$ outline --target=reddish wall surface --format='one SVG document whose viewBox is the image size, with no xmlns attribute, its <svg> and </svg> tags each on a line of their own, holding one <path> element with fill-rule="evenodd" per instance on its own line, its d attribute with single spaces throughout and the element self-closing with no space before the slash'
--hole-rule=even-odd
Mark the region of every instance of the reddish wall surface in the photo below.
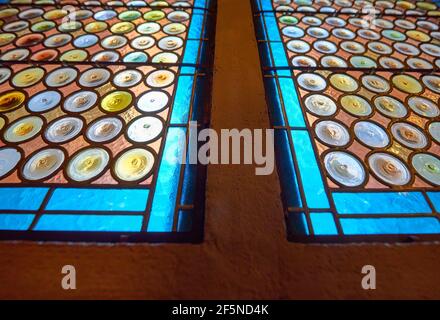
<svg viewBox="0 0 440 320">
<path fill-rule="evenodd" d="M 435 244 L 389 245 L 306 245 L 294 244 L 286 242 L 277 175 L 257 178 L 252 167 L 242 166 L 211 166 L 208 171 L 206 226 L 206 239 L 202 245 L 99 245 L 16 243 L 0 243 L 0 298 L 137 298 L 141 299 L 200 298 L 270 298 L 274 299 L 303 298 L 440 298 L 440 246 Z M 228 128 L 265 128 L 269 126 L 249 4 L 248 0 L 219 0 L 215 75 L 214 82 L 212 124 L 215 129 Z M 60 287 L 61 267 L 66 264 L 76 265 L 78 290 L 64 291 Z M 368 292 L 361 289 L 361 267 L 366 264 L 373 264 L 377 270 L 377 290 Z"/>
</svg>

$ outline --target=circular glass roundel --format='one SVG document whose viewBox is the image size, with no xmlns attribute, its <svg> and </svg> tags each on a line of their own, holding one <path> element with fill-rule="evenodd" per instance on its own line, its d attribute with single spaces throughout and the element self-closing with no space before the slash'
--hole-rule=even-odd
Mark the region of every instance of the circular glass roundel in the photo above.
<svg viewBox="0 0 440 320">
<path fill-rule="evenodd" d="M 279 22 L 286 25 L 294 25 L 298 23 L 299 22 L 298 18 L 292 16 L 288 16 L 287 15 L 279 17 Z"/>
<path fill-rule="evenodd" d="M 379 57 L 379 62 L 382 67 L 386 69 L 400 69 L 404 68 L 404 66 L 402 62 L 394 58 L 386 57 L 381 57 L 380 59 Z"/>
<path fill-rule="evenodd" d="M 382 37 L 379 34 L 371 30 L 367 29 L 359 29 L 357 32 L 360 37 L 369 40 L 378 40 Z"/>
<path fill-rule="evenodd" d="M 155 45 L 155 40 L 153 37 L 149 36 L 139 36 L 131 41 L 131 46 L 136 49 L 141 50 L 145 50 Z"/>
<path fill-rule="evenodd" d="M 313 47 L 318 51 L 321 53 L 327 54 L 331 54 L 335 53 L 338 49 L 337 49 L 336 45 L 328 41 L 324 40 L 318 40 L 313 43 Z"/>
<path fill-rule="evenodd" d="M 342 67 L 340 68 L 346 67 L 348 66 L 346 62 L 346 61 L 339 57 L 333 56 L 323 56 L 321 59 L 321 64 L 322 66 L 327 68 L 330 67 Z"/>
<path fill-rule="evenodd" d="M 438 143 L 440 143 L 440 122 L 432 122 L 429 126 L 428 128 L 429 132 L 434 140 Z"/>
<path fill-rule="evenodd" d="M 83 50 L 75 49 L 76 50 L 71 50 L 66 52 L 60 56 L 60 61 L 80 62 L 84 61 L 86 60 L 88 55 L 87 51 Z"/>
<path fill-rule="evenodd" d="M 344 74 L 332 74 L 329 79 L 331 84 L 334 88 L 343 92 L 352 92 L 356 91 L 359 87 L 357 81 L 352 77 L 348 75 Z"/>
<path fill-rule="evenodd" d="M 135 27 L 133 23 L 129 22 L 120 22 L 115 24 L 110 28 L 110 29 L 112 33 L 117 34 L 123 34 L 128 33 L 134 30 Z"/>
<path fill-rule="evenodd" d="M 343 19 L 336 17 L 327 17 L 325 20 L 326 23 L 333 26 L 338 27 L 342 27 L 346 25 L 345 19 L 344 21 Z"/>
<path fill-rule="evenodd" d="M 147 112 L 157 112 L 165 108 L 169 102 L 169 98 L 167 94 L 161 91 L 150 91 L 141 96 L 137 103 L 137 106 L 140 111 Z"/>
<path fill-rule="evenodd" d="M 186 21 L 190 19 L 190 15 L 187 13 L 183 11 L 172 11 L 174 12 L 170 12 L 167 16 L 168 20 L 175 22 L 182 22 Z"/>
<path fill-rule="evenodd" d="M 372 109 L 368 101 L 362 97 L 357 95 L 346 95 L 341 98 L 340 102 L 345 111 L 346 111 L 350 114 L 357 117 L 364 117 L 368 116 L 372 113 Z"/>
<path fill-rule="evenodd" d="M 393 47 L 400 53 L 409 56 L 415 56 L 420 54 L 420 50 L 416 47 L 410 44 L 398 42 L 396 43 L 394 43 Z"/>
<path fill-rule="evenodd" d="M 373 41 L 374 42 L 369 42 L 367 45 L 369 49 L 370 50 L 375 53 L 379 54 L 383 54 L 383 55 L 392 53 L 392 48 L 386 44 L 385 43 Z"/>
<path fill-rule="evenodd" d="M 63 46 L 67 44 L 72 40 L 72 36 L 69 34 L 55 34 L 45 39 L 44 44 L 46 47 L 53 48 L 59 47 Z"/>
<path fill-rule="evenodd" d="M 2 147 L 4 148 L 0 148 L 0 178 L 3 177 L 8 174 L 13 170 L 15 169 L 17 165 L 21 158 L 21 154 L 17 149 L 8 147 Z"/>
<path fill-rule="evenodd" d="M 98 97 L 96 93 L 92 91 L 81 90 L 76 92 L 72 94 L 65 100 L 64 105 L 64 109 L 69 112 L 80 113 L 90 109 L 97 103 Z"/>
<path fill-rule="evenodd" d="M 122 129 L 123 125 L 122 121 L 116 117 L 105 117 L 97 120 L 91 124 L 87 130 L 86 135 L 88 139 L 94 142 L 100 143 L 109 141 L 113 139 L 119 135 Z"/>
<path fill-rule="evenodd" d="M 47 75 L 46 80 L 46 84 L 51 87 L 62 87 L 67 85 L 73 82 L 76 78 L 78 73 L 76 69 L 68 67 L 63 67 L 55 70 L 54 70 Z"/>
<path fill-rule="evenodd" d="M 303 29 L 300 28 L 295 26 L 288 26 L 282 29 L 282 33 L 286 36 L 292 38 L 299 38 L 303 37 L 305 33 L 304 33 Z"/>
<path fill-rule="evenodd" d="M 408 112 L 406 108 L 401 101 L 389 96 L 379 96 L 374 100 L 374 104 L 377 110 L 384 115 L 388 117 L 395 118 L 401 118 L 405 117 L 408 113 Z"/>
<path fill-rule="evenodd" d="M 323 39 L 328 37 L 329 36 L 329 32 L 326 30 L 322 28 L 318 27 L 311 27 L 307 29 L 307 33 L 308 35 L 318 39 Z"/>
<path fill-rule="evenodd" d="M 426 180 L 435 185 L 438 186 L 440 185 L 440 162 L 439 158 L 427 153 L 419 153 L 414 155 L 412 159 L 412 165 L 417 173 Z"/>
<path fill-rule="evenodd" d="M 398 142 L 407 147 L 413 149 L 419 149 L 424 148 L 428 145 L 428 140 L 422 131 L 414 126 L 404 122 L 396 122 L 391 127 L 391 131 L 394 137 Z"/>
<path fill-rule="evenodd" d="M 156 33 L 160 31 L 161 29 L 161 25 L 155 22 L 149 22 L 141 24 L 137 27 L 137 31 L 141 34 L 145 34 L 147 35 Z"/>
<path fill-rule="evenodd" d="M 429 55 L 436 57 L 440 57 L 440 47 L 436 45 L 428 43 L 425 43 L 420 46 L 420 47 L 423 51 Z"/>
<path fill-rule="evenodd" d="M 323 142 L 328 145 L 335 146 L 344 146 L 348 144 L 350 140 L 350 135 L 346 127 L 340 123 L 333 121 L 329 120 L 325 120 L 317 123 L 315 127 L 315 132 L 318 138 Z"/>
<path fill-rule="evenodd" d="M 297 56 L 292 59 L 292 64 L 293 66 L 312 67 L 316 67 L 317 65 L 316 61 L 314 59 L 307 56 Z"/>
<path fill-rule="evenodd" d="M 126 109 L 131 105 L 132 101 L 132 96 L 129 92 L 123 91 L 113 91 L 105 96 L 101 101 L 101 107 L 104 111 L 111 112 L 121 112 Z"/>
<path fill-rule="evenodd" d="M 346 40 L 351 40 L 355 38 L 356 36 L 356 34 L 352 31 L 348 29 L 342 28 L 336 28 L 332 30 L 332 34 L 338 38 Z"/>
<path fill-rule="evenodd" d="M 45 112 L 54 108 L 60 103 L 61 99 L 61 95 L 58 91 L 54 91 L 48 90 L 49 91 L 44 91 L 35 95 L 29 100 L 28 105 L 29 110 L 33 112 Z"/>
<path fill-rule="evenodd" d="M 178 55 L 174 54 L 176 53 L 168 52 L 162 52 L 157 54 L 152 58 L 152 62 L 155 63 L 177 63 L 179 59 Z"/>
<path fill-rule="evenodd" d="M 14 49 L 7 52 L 2 55 L 1 56 L 0 60 L 7 61 L 21 61 L 25 59 L 29 56 L 30 52 L 28 49 Z"/>
<path fill-rule="evenodd" d="M 439 108 L 435 102 L 429 99 L 418 96 L 413 96 L 408 99 L 408 104 L 411 109 L 416 113 L 421 116 L 429 118 L 434 118 L 439 116 L 440 112 Z"/>
<path fill-rule="evenodd" d="M 58 119 L 51 123 L 46 130 L 45 136 L 48 141 L 54 143 L 64 143 L 68 141 L 73 139 L 79 135 L 83 127 L 83 122 L 81 119 L 73 117 L 63 117 L 65 118 Z"/>
<path fill-rule="evenodd" d="M 80 76 L 79 80 L 79 84 L 84 87 L 98 87 L 102 85 L 108 81 L 110 77 L 110 73 L 111 72 L 106 69 L 102 68 L 91 68 L 86 71 Z"/>
<path fill-rule="evenodd" d="M 320 116 L 329 116 L 333 115 L 336 111 L 337 107 L 334 101 L 326 96 L 318 94 L 312 94 L 314 95 L 309 95 L 305 100 L 305 105 L 308 110 L 309 111 L 314 114 Z"/>
<path fill-rule="evenodd" d="M 146 53 L 137 51 L 138 52 L 131 52 L 124 56 L 123 61 L 123 62 L 132 63 L 143 63 L 148 61 L 148 56 Z"/>
<path fill-rule="evenodd" d="M 182 33 L 186 31 L 186 27 L 184 24 L 178 23 L 171 23 L 169 24 L 164 26 L 163 29 L 164 33 L 168 34 L 169 35 L 177 35 Z"/>
<path fill-rule="evenodd" d="M 19 91 L 11 91 L 0 94 L 0 113 L 4 113 L 9 112 L 18 108 L 21 107 L 24 102 L 26 98 L 25 94 Z"/>
<path fill-rule="evenodd" d="M 339 151 L 335 151 L 327 153 L 324 159 L 324 164 L 327 171 L 330 176 L 340 184 L 349 187 L 355 187 L 361 185 L 365 181 L 366 175 L 365 171 L 362 165 L 358 159 L 351 155 L 351 154 Z"/>
<path fill-rule="evenodd" d="M 15 74 L 15 75 L 12 79 L 12 84 L 17 87 L 29 87 L 36 84 L 37 83 L 43 78 L 44 74 L 44 69 L 37 67 L 32 67 L 23 70 Z"/>
<path fill-rule="evenodd" d="M 310 73 L 303 73 L 299 75 L 298 80 L 298 84 L 304 89 L 310 91 L 321 91 L 325 89 L 327 85 L 326 80 L 321 76 L 316 74 Z"/>
<path fill-rule="evenodd" d="M 411 173 L 403 162 L 397 158 L 387 153 L 372 153 L 368 159 L 368 162 L 371 169 L 379 179 L 387 184 L 392 185 L 401 186 L 405 185 L 409 183 L 411 179 Z"/>
<path fill-rule="evenodd" d="M 396 88 L 404 92 L 412 94 L 417 94 L 423 91 L 423 88 L 419 81 L 413 77 L 408 75 L 402 74 L 404 75 L 396 75 L 392 77 L 392 82 Z"/>
<path fill-rule="evenodd" d="M 132 122 L 129 126 L 127 130 L 127 135 L 130 140 L 139 143 L 144 143 L 156 139 L 161 133 L 163 129 L 163 123 L 158 118 L 154 117 L 147 116 L 138 118 Z"/>
<path fill-rule="evenodd" d="M 390 86 L 388 82 L 388 81 L 381 77 L 376 75 L 364 75 L 361 80 L 364 87 L 370 91 L 377 93 L 385 93 L 389 91 L 390 90 Z"/>
<path fill-rule="evenodd" d="M 97 53 L 90 59 L 94 62 L 115 62 L 119 59 L 119 55 L 117 52 L 111 51 L 102 51 Z"/>
<path fill-rule="evenodd" d="M 390 140 L 386 131 L 381 127 L 373 122 L 367 121 L 358 121 L 354 127 L 354 131 L 356 138 L 364 144 L 371 148 L 383 148 L 390 144 Z"/>
<path fill-rule="evenodd" d="M 94 45 L 98 42 L 99 38 L 95 35 L 89 34 L 85 35 L 82 35 L 77 38 L 73 41 L 74 46 L 78 47 L 79 48 L 85 48 L 90 47 Z"/>
<path fill-rule="evenodd" d="M 124 36 L 116 35 L 110 35 L 102 40 L 101 42 L 101 46 L 105 49 L 115 49 L 120 48 L 126 45 L 128 41 Z"/>
<path fill-rule="evenodd" d="M 110 157 L 107 151 L 101 148 L 88 148 L 82 150 L 78 153 L 72 158 L 67 166 L 66 172 L 70 179 L 81 182 L 91 180 L 101 174 L 105 169 L 109 163 Z"/>
<path fill-rule="evenodd" d="M 135 70 L 126 69 L 116 74 L 113 80 L 114 84 L 119 87 L 131 87 L 139 83 L 142 79 L 142 75 L 139 71 Z"/>
<path fill-rule="evenodd" d="M 289 50 L 296 53 L 305 53 L 309 51 L 310 50 L 310 46 L 307 42 L 300 40 L 291 40 L 286 45 Z"/>
<path fill-rule="evenodd" d="M 10 77 L 12 73 L 10 69 L 8 68 L 0 68 L 0 84 L 8 80 Z"/>
<path fill-rule="evenodd" d="M 366 51 L 364 46 L 360 43 L 353 41 L 345 41 L 341 43 L 340 46 L 343 50 L 353 54 L 362 54 Z"/>
<path fill-rule="evenodd" d="M 115 11 L 111 10 L 103 10 L 95 13 L 94 16 L 95 20 L 102 21 L 110 20 L 111 19 L 115 17 L 116 17 L 117 13 Z"/>
<path fill-rule="evenodd" d="M 156 88 L 160 88 L 167 87 L 172 84 L 175 78 L 175 76 L 173 72 L 166 70 L 157 70 L 152 72 L 147 76 L 146 82 L 149 87 Z"/>
<path fill-rule="evenodd" d="M 376 68 L 377 66 L 376 62 L 372 59 L 364 56 L 352 56 L 350 59 L 350 63 L 356 68 Z"/>
<path fill-rule="evenodd" d="M 423 59 L 417 58 L 410 58 L 406 61 L 410 68 L 415 69 L 426 69 L 428 70 L 433 68 L 432 64 L 427 61 Z"/>
<path fill-rule="evenodd" d="M 158 46 L 160 49 L 169 51 L 176 50 L 182 47 L 183 45 L 183 41 L 181 38 L 174 36 L 168 36 L 159 40 L 158 45 Z"/>
<path fill-rule="evenodd" d="M 433 75 L 424 75 L 422 79 L 423 83 L 432 91 L 438 93 L 440 93 L 440 77 Z"/>
<path fill-rule="evenodd" d="M 155 160 L 153 155 L 150 151 L 143 149 L 139 148 L 135 148 L 127 151 L 122 154 L 118 158 L 115 163 L 114 170 L 117 177 L 121 180 L 131 182 L 138 181 L 144 178 L 149 174 L 153 167 Z"/>
<path fill-rule="evenodd" d="M 4 134 L 4 139 L 9 142 L 14 143 L 19 143 L 31 139 L 37 135 L 41 130 L 43 126 L 43 121 L 40 117 L 34 116 L 29 116 L 20 119 L 12 124 L 8 127 Z"/>
<path fill-rule="evenodd" d="M 65 159 L 64 152 L 59 149 L 49 148 L 40 151 L 28 159 L 23 168 L 22 173 L 23 177 L 27 180 L 34 181 L 44 179 L 50 176 L 59 170 L 63 163 Z"/>
</svg>

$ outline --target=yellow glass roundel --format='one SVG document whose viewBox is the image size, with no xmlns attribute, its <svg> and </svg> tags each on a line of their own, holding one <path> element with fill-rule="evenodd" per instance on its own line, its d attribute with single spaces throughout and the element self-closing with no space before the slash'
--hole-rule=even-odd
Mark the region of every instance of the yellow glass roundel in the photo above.
<svg viewBox="0 0 440 320">
<path fill-rule="evenodd" d="M 92 22 L 86 25 L 85 27 L 85 31 L 91 33 L 98 33 L 103 31 L 107 29 L 107 25 L 105 22 L 101 22 L 97 21 L 99 22 Z"/>
<path fill-rule="evenodd" d="M 431 40 L 430 36 L 427 34 L 423 32 L 415 30 L 410 30 L 406 32 L 406 34 L 409 38 L 422 42 L 427 42 Z"/>
<path fill-rule="evenodd" d="M 131 104 L 132 100 L 132 96 L 128 92 L 122 91 L 114 91 L 109 94 L 102 99 L 101 104 L 102 109 L 108 112 L 119 112 L 125 109 Z"/>
<path fill-rule="evenodd" d="M 40 81 L 43 78 L 44 74 L 44 70 L 41 68 L 36 67 L 34 68 L 30 68 L 23 70 L 19 72 L 13 77 L 12 82 L 14 86 L 19 87 L 28 87 L 33 85 Z"/>
<path fill-rule="evenodd" d="M 404 92 L 414 94 L 418 94 L 418 93 L 422 92 L 423 88 L 421 84 L 420 84 L 418 80 L 411 76 L 405 75 L 397 75 L 392 78 L 392 81 L 395 86 L 395 87 Z"/>
<path fill-rule="evenodd" d="M 435 4 L 427 2 L 417 2 L 416 4 L 418 8 L 425 10 L 435 10 L 437 8 Z"/>
<path fill-rule="evenodd" d="M 4 46 L 4 45 L 8 44 L 14 40 L 16 36 L 12 33 L 1 33 L 0 36 L 0 46 Z"/>
<path fill-rule="evenodd" d="M 0 18 L 6 18 L 17 14 L 18 12 L 19 14 L 19 10 L 15 8 L 8 8 L 0 11 Z"/>
<path fill-rule="evenodd" d="M 8 112 L 17 108 L 23 104 L 25 100 L 25 96 L 22 92 L 18 91 L 9 91 L 11 92 L 7 92 L 0 95 L 0 112 Z"/>
<path fill-rule="evenodd" d="M 144 14 L 144 19 L 148 21 L 157 21 L 164 18 L 165 17 L 165 13 L 163 11 L 157 10 L 153 10 L 155 11 L 151 11 Z"/>
<path fill-rule="evenodd" d="M 6 141 L 14 143 L 18 143 L 32 138 L 42 130 L 43 122 L 41 118 L 34 116 L 30 116 L 21 119 L 15 123 L 10 126 L 5 133 L 4 137 Z"/>
<path fill-rule="evenodd" d="M 4 127 L 6 123 L 5 119 L 4 119 L 0 117 L 0 130 Z"/>
<path fill-rule="evenodd" d="M 372 110 L 372 109 L 369 103 L 363 98 L 359 96 L 353 95 L 346 95 L 341 98 L 341 104 L 344 109 L 351 114 L 357 116 L 367 116 L 371 114 Z"/>
<path fill-rule="evenodd" d="M 128 22 L 120 22 L 118 23 L 117 23 L 111 27 L 111 31 L 116 34 L 121 34 L 130 32 L 134 29 L 134 25 L 132 23 Z"/>
<path fill-rule="evenodd" d="M 132 182 L 137 181 L 145 177 L 151 170 L 153 166 L 154 162 L 154 157 L 152 153 L 147 150 L 139 148 L 135 148 L 137 149 L 132 149 L 122 154 L 118 159 L 115 164 L 115 172 L 118 178 L 124 181 Z"/>
<path fill-rule="evenodd" d="M 350 76 L 343 74 L 335 74 L 330 77 L 330 83 L 337 89 L 344 92 L 352 92 L 358 89 L 358 85 L 355 79 Z"/>
<path fill-rule="evenodd" d="M 47 20 L 56 20 L 61 18 L 67 15 L 69 13 L 65 10 L 59 9 L 55 9 L 50 11 L 49 11 L 44 14 L 44 18 Z"/>
<path fill-rule="evenodd" d="M 61 54 L 60 60 L 63 61 L 78 62 L 85 61 L 87 58 L 87 53 L 85 50 L 75 49 L 76 50 L 72 50 L 65 52 L 62 56 Z"/>
</svg>

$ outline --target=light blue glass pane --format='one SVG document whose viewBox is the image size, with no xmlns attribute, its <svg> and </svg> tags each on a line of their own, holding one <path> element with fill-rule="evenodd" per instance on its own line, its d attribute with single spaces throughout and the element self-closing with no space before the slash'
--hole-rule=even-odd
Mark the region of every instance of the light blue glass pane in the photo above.
<svg viewBox="0 0 440 320">
<path fill-rule="evenodd" d="M 285 51 L 282 43 L 270 43 L 270 48 L 271 46 L 274 62 L 275 67 L 286 67 L 288 66 L 288 62 L 287 60 Z M 286 70 L 284 71 L 278 71 L 279 76 L 291 76 L 291 75 L 290 71 Z"/>
<path fill-rule="evenodd" d="M 192 95 L 192 89 L 194 81 L 193 76 L 180 76 L 178 82 L 176 93 L 173 106 L 171 121 L 172 124 L 186 124 L 188 121 L 188 116 Z"/>
<path fill-rule="evenodd" d="M 38 210 L 40 207 L 49 189 L 47 188 L 39 188 L 25 187 L 23 188 L 17 187 L 15 188 L 0 188 L 0 209 L 5 210 Z"/>
<path fill-rule="evenodd" d="M 333 193 L 333 196 L 337 211 L 342 214 L 386 214 L 419 213 L 431 213 L 431 209 L 423 196 L 420 192 L 369 192 L 367 193 Z"/>
<path fill-rule="evenodd" d="M 0 230 L 27 230 L 31 224 L 35 216 L 34 214 L 0 214 Z"/>
<path fill-rule="evenodd" d="M 207 0 L 195 0 L 194 5 L 196 7 L 200 7 L 207 8 L 209 3 L 209 1 Z"/>
<path fill-rule="evenodd" d="M 268 40 L 271 41 L 276 41 L 281 42 L 281 39 L 279 31 L 277 22 L 273 13 L 263 13 L 266 25 L 266 31 L 268 36 Z"/>
<path fill-rule="evenodd" d="M 272 4 L 272 0 L 260 0 L 262 7 L 263 10 L 273 10 Z"/>
<path fill-rule="evenodd" d="M 187 44 L 186 44 L 184 56 L 183 61 L 183 63 L 188 64 L 196 64 L 198 59 L 198 55 L 199 51 L 200 41 L 196 40 L 187 40 Z M 186 71 L 181 73 L 188 73 L 189 70 L 185 70 Z"/>
<path fill-rule="evenodd" d="M 70 215 L 46 214 L 41 217 L 34 230 L 43 231 L 88 231 L 111 232 L 139 232 L 142 226 L 143 216 L 113 215 L 108 216 L 106 215 Z"/>
<path fill-rule="evenodd" d="M 338 234 L 334 219 L 332 214 L 330 213 L 311 213 L 310 215 L 314 232 L 317 235 L 336 235 Z"/>
<path fill-rule="evenodd" d="M 149 232 L 168 232 L 172 231 L 173 221 L 181 168 L 181 161 L 186 141 L 186 129 L 178 127 L 179 128 L 169 128 L 164 149 L 162 160 L 160 165 L 154 198 L 147 230 Z"/>
<path fill-rule="evenodd" d="M 279 81 L 282 92 L 283 100 L 288 120 L 290 126 L 295 127 L 301 127 L 305 128 L 305 124 L 304 119 L 299 102 L 299 101 L 294 85 L 292 78 L 280 78 Z"/>
<path fill-rule="evenodd" d="M 440 212 L 440 192 L 428 192 L 428 196 L 430 200 L 433 204 L 435 208 L 436 212 Z"/>
<path fill-rule="evenodd" d="M 303 187 L 305 194 L 307 205 L 311 208 L 329 208 L 329 204 L 325 190 L 321 174 L 315 157 L 315 153 L 308 133 L 303 130 L 292 130 L 291 132 L 294 144 L 294 148 L 298 164 Z"/>
<path fill-rule="evenodd" d="M 427 234 L 440 233 L 440 221 L 433 217 L 415 217 L 413 218 L 362 218 L 354 219 L 346 218 L 340 219 L 343 231 L 346 235 L 361 235 L 363 234 L 367 235 L 374 234 Z"/>
<path fill-rule="evenodd" d="M 190 27 L 188 35 L 188 39 L 193 39 L 197 40 L 201 38 L 202 31 L 203 27 L 204 14 L 204 10 L 199 9 L 195 9 L 192 16 L 191 21 Z"/>
<path fill-rule="evenodd" d="M 140 211 L 145 211 L 149 193 L 149 189 L 86 189 L 64 188 L 60 188 L 55 190 L 45 210 L 65 210 L 88 211 L 131 211 L 135 212 Z"/>
</svg>

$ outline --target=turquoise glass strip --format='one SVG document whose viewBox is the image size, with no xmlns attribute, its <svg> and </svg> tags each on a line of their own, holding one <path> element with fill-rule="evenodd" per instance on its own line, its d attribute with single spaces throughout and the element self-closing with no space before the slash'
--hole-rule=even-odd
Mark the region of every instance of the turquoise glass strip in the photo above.
<svg viewBox="0 0 440 320">
<path fill-rule="evenodd" d="M 88 189 L 66 188 L 59 188 L 54 191 L 48 204 L 45 210 L 54 210 L 58 211 L 63 210 L 90 211 L 125 211 L 142 212 L 146 210 L 149 192 L 149 189 Z"/>
<path fill-rule="evenodd" d="M 49 189 L 47 188 L 20 187 L 19 187 L 12 188 L 0 188 L 0 210 L 38 210 L 42 204 L 43 201 Z"/>
<path fill-rule="evenodd" d="M 342 214 L 401 214 L 430 213 L 432 212 L 422 193 L 418 192 L 366 192 L 362 193 L 333 193 L 333 197 L 337 211 Z"/>
<path fill-rule="evenodd" d="M 41 217 L 34 230 L 43 231 L 79 231 L 112 232 L 139 232 L 142 226 L 143 216 L 115 215 L 78 215 L 46 214 Z"/>
<path fill-rule="evenodd" d="M 346 218 L 340 219 L 343 231 L 347 235 L 370 235 L 377 234 L 375 235 L 384 234 L 429 234 L 440 233 L 440 224 L 439 220 L 433 217 L 410 217 L 406 218 L 358 218 L 354 219 Z"/>
<path fill-rule="evenodd" d="M 335 222 L 332 214 L 330 213 L 311 213 L 310 216 L 312 223 L 313 228 L 315 235 L 336 235 L 338 234 Z"/>
<path fill-rule="evenodd" d="M 161 163 L 159 169 L 155 192 L 149 221 L 147 229 L 148 232 L 168 232 L 172 231 L 174 214 L 180 176 L 181 166 L 180 162 L 182 158 L 186 141 L 186 128 L 173 127 L 168 129 L 168 133 Z"/>
<path fill-rule="evenodd" d="M 35 216 L 34 214 L 11 214 L 3 213 L 5 214 L 0 214 L 0 230 L 27 230 L 31 224 Z"/>
</svg>

